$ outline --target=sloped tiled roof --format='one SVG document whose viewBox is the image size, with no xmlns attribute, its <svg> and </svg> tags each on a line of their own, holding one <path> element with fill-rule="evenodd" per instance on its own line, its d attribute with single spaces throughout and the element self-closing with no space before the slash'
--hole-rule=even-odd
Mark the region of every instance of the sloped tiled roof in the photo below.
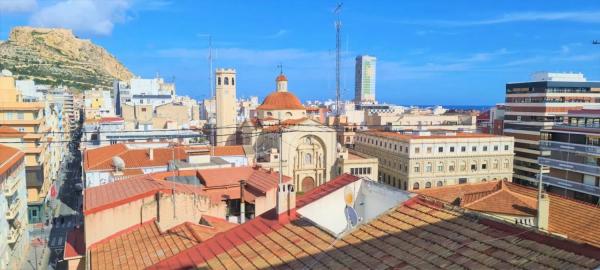
<svg viewBox="0 0 600 270">
<path fill-rule="evenodd" d="M 23 160 L 24 154 L 24 153 L 19 150 L 19 149 L 0 144 L 0 175 L 4 174 L 5 172 L 11 168 L 20 161 Z"/>
<path fill-rule="evenodd" d="M 458 269 L 462 268 L 477 269 L 536 269 L 543 268 L 560 269 L 593 268 L 600 265 L 600 249 L 540 234 L 511 225 L 483 218 L 477 220 L 458 212 L 447 210 L 436 204 L 417 197 L 409 200 L 366 224 L 361 225 L 338 239 L 302 217 L 287 224 L 279 224 L 273 210 L 256 218 L 149 267 L 149 269 L 261 269 L 265 268 L 318 269 Z"/>
<path fill-rule="evenodd" d="M 228 168 L 222 168 L 198 170 L 197 173 L 198 177 L 203 181 L 208 188 L 231 185 L 239 185 L 239 180 L 246 180 L 246 183 L 259 191 L 263 193 L 277 187 L 279 180 L 279 175 L 277 172 L 269 171 L 261 168 L 247 167 L 230 167 Z M 290 180 L 290 177 L 284 176 L 282 181 L 286 182 Z"/>
<path fill-rule="evenodd" d="M 76 229 L 69 231 L 66 238 L 64 251 L 63 258 L 66 259 L 72 259 L 80 257 L 85 256 L 85 249 L 84 228 L 76 228 Z"/>
<path fill-rule="evenodd" d="M 149 153 L 150 149 L 130 149 L 124 144 L 115 144 L 113 145 L 86 150 L 84 156 L 84 168 L 86 171 L 103 170 L 114 170 L 114 165 L 112 159 L 115 156 L 122 158 L 125 164 L 125 168 L 138 168 L 149 167 L 166 166 L 170 160 L 173 160 L 173 157 L 178 160 L 188 158 L 186 151 L 189 147 L 183 146 L 164 148 L 153 148 L 153 157 L 151 160 Z"/>
<path fill-rule="evenodd" d="M 497 213 L 508 212 L 508 207 L 513 204 L 517 206 L 512 210 L 516 216 L 519 213 L 532 216 L 536 214 L 537 204 L 537 189 L 531 188 L 508 182 L 503 182 L 505 190 L 498 189 L 498 182 L 491 181 L 483 183 L 459 185 L 420 190 L 416 192 L 426 196 L 438 199 L 450 203 L 454 202 L 458 198 L 462 198 L 461 201 L 473 202 L 480 199 L 469 199 L 469 195 L 478 194 L 489 194 L 485 203 L 475 204 L 476 207 L 471 207 L 468 203 L 462 207 L 482 212 L 492 212 Z M 587 243 L 600 247 L 600 223 L 596 222 L 600 216 L 600 207 L 580 202 L 553 194 L 549 194 L 550 201 L 549 210 L 549 226 L 548 230 L 553 233 L 567 236 L 568 238 Z M 502 194 L 497 196 L 492 196 L 495 194 Z M 506 190 L 510 192 L 510 197 Z M 523 208 L 520 206 L 528 206 Z"/>
<path fill-rule="evenodd" d="M 360 179 L 359 177 L 345 173 L 333 179 L 328 182 L 317 187 L 302 195 L 298 196 L 296 204 L 297 208 L 300 208 L 319 199 L 348 184 L 356 181 Z"/>
<path fill-rule="evenodd" d="M 206 216 L 202 218 L 210 221 L 211 226 L 196 224 L 188 222 L 183 223 L 161 234 L 154 220 L 133 227 L 125 231 L 94 244 L 90 248 L 90 263 L 91 269 L 143 269 L 156 263 L 163 259 L 173 256 L 184 250 L 209 239 L 218 233 L 235 227 L 238 224 L 233 224 L 221 219 Z"/>
<path fill-rule="evenodd" d="M 85 189 L 84 198 L 84 214 L 86 215 L 121 205 L 142 198 L 152 196 L 158 191 L 162 191 L 169 194 L 173 189 L 177 192 L 201 194 L 205 195 L 201 188 L 197 186 L 188 185 L 164 181 L 158 181 L 147 175 L 129 178 L 98 186 Z"/>
</svg>

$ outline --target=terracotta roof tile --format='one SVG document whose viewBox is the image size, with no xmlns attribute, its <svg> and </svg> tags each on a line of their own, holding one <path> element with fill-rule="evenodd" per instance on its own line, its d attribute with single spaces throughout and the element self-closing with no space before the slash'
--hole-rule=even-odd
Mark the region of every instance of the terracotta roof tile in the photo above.
<svg viewBox="0 0 600 270">
<path fill-rule="evenodd" d="M 143 269 L 154 264 L 163 259 L 174 256 L 179 253 L 201 242 L 209 239 L 218 233 L 235 227 L 238 224 L 233 224 L 221 219 L 207 216 L 203 216 L 203 219 L 210 220 L 211 225 L 203 225 L 186 222 L 179 225 L 163 233 L 160 232 L 154 220 L 133 227 L 119 234 L 110 237 L 92 245 L 90 248 L 90 261 L 91 269 Z"/>
<path fill-rule="evenodd" d="M 115 144 L 113 145 L 86 150 L 84 154 L 84 168 L 86 171 L 103 170 L 113 170 L 114 166 L 112 158 L 116 156 L 122 158 L 125 164 L 125 168 L 141 168 L 148 167 L 167 166 L 169 161 L 173 160 L 173 157 L 178 160 L 185 159 L 188 157 L 186 150 L 192 149 L 187 146 L 181 146 L 166 148 L 142 149 L 137 149 L 129 148 L 124 144 Z M 153 157 L 151 160 L 149 151 L 153 151 Z"/>
<path fill-rule="evenodd" d="M 417 197 L 409 200 L 366 224 L 360 225 L 337 239 L 308 220 L 301 218 L 286 224 L 279 224 L 273 210 L 252 220 L 216 236 L 172 257 L 163 260 L 148 269 L 183 269 L 194 268 L 229 269 L 233 268 L 246 269 L 279 268 L 306 269 L 336 269 L 347 268 L 370 269 L 391 269 L 395 268 L 440 269 L 465 268 L 482 269 L 539 268 L 564 269 L 581 268 L 593 268 L 600 265 L 600 250 L 592 247 L 526 230 L 512 225 L 483 218 L 477 221 L 461 213 L 443 209 L 436 204 Z"/>
<path fill-rule="evenodd" d="M 216 156 L 245 156 L 245 152 L 243 146 L 241 145 L 232 145 L 230 146 L 215 146 L 213 149 L 213 155 Z"/>
<path fill-rule="evenodd" d="M 505 190 L 497 188 L 498 182 L 488 182 L 484 183 L 460 185 L 428 189 L 416 191 L 418 193 L 450 203 L 454 202 L 458 198 L 468 198 L 469 194 L 490 194 L 483 203 L 474 204 L 472 209 L 470 204 L 463 205 L 465 208 L 483 212 L 493 212 L 498 213 L 515 211 L 509 214 L 518 215 L 525 215 L 534 216 L 537 208 L 537 190 L 532 188 L 522 186 L 509 182 L 503 182 Z M 600 217 L 600 207 L 583 203 L 553 194 L 550 194 L 549 232 L 555 233 L 566 236 L 570 239 L 572 239 L 600 247 L 600 224 L 592 221 Z M 518 206 L 511 210 L 509 209 L 513 204 Z M 480 199 L 475 200 L 470 200 L 471 203 Z M 520 206 L 528 206 L 523 208 Z"/>
<path fill-rule="evenodd" d="M 360 179 L 359 177 L 345 173 L 333 179 L 326 183 L 321 185 L 302 195 L 299 195 L 296 204 L 297 208 L 300 208 L 319 199 L 348 184 L 356 181 Z"/>
<path fill-rule="evenodd" d="M 84 214 L 88 215 L 105 209 L 109 209 L 142 198 L 152 196 L 158 191 L 171 192 L 174 188 L 176 192 L 191 193 L 206 195 L 200 187 L 165 181 L 157 181 L 147 174 L 142 176 L 129 178 L 98 186 L 85 189 L 84 196 Z"/>
<path fill-rule="evenodd" d="M 24 153 L 19 150 L 19 149 L 0 144 L 0 175 L 4 174 L 5 172 L 20 162 L 23 161 L 24 155 Z"/>
</svg>

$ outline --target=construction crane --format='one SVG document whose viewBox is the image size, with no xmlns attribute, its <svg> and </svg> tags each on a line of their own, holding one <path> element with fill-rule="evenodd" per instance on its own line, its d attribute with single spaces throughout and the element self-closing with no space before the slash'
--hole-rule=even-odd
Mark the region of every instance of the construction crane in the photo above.
<svg viewBox="0 0 600 270">
<path fill-rule="evenodd" d="M 340 77 L 341 61 L 340 57 L 341 45 L 341 28 L 342 24 L 341 23 L 340 16 L 341 10 L 343 3 L 338 3 L 336 7 L 333 11 L 337 18 L 335 22 L 336 34 L 336 103 L 335 114 L 336 118 L 339 118 L 340 114 Z"/>
</svg>

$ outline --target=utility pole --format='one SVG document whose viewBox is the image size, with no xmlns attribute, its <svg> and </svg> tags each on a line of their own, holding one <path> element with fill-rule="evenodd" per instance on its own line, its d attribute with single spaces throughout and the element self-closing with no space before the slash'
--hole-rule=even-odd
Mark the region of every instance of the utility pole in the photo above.
<svg viewBox="0 0 600 270">
<path fill-rule="evenodd" d="M 340 16 L 341 10 L 343 3 L 339 3 L 334 10 L 334 13 L 337 17 L 335 22 L 336 34 L 336 103 L 335 114 L 336 118 L 339 118 L 340 108 L 340 75 L 341 61 L 340 57 L 341 45 L 341 28 L 342 24 L 341 23 Z M 336 122 L 340 120 L 338 119 Z"/>
</svg>

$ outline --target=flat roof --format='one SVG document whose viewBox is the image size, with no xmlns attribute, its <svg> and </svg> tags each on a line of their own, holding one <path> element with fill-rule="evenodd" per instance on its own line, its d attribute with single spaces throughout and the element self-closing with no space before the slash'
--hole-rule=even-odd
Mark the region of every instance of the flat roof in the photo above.
<svg viewBox="0 0 600 270">
<path fill-rule="evenodd" d="M 479 133 L 450 132 L 448 135 L 444 134 L 419 135 L 417 134 L 405 134 L 397 132 L 387 131 L 366 131 L 365 133 L 371 135 L 388 138 L 394 139 L 407 140 L 430 139 L 446 139 L 469 138 L 481 138 L 504 137 L 508 137 L 493 134 Z"/>
</svg>

